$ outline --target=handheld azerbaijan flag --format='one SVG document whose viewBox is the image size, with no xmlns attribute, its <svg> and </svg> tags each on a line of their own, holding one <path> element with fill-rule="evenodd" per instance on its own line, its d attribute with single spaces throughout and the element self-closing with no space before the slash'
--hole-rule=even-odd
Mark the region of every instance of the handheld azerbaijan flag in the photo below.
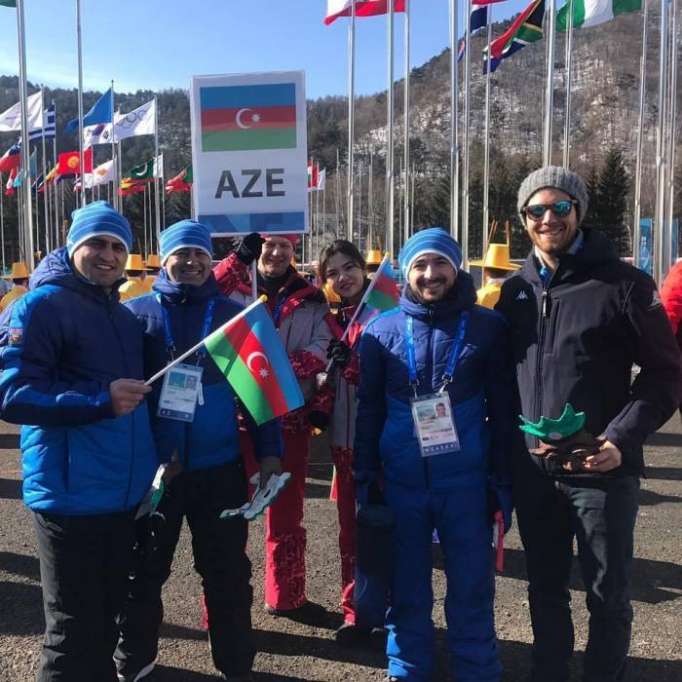
<svg viewBox="0 0 682 682">
<path fill-rule="evenodd" d="M 204 87 L 200 88 L 202 152 L 282 149 L 297 148 L 296 87 L 294 83 L 274 83 L 268 84 Z"/>
<path fill-rule="evenodd" d="M 289 362 L 288 357 L 271 317 L 261 298 L 204 339 L 204 346 L 254 420 L 259 425 L 301 407 L 304 403 L 302 392 Z"/>
<path fill-rule="evenodd" d="M 358 308 L 357 322 L 363 326 L 371 319 L 378 314 L 393 309 L 398 305 L 399 297 L 399 291 L 388 256 L 387 254 L 382 261 L 371 282 Z"/>
</svg>

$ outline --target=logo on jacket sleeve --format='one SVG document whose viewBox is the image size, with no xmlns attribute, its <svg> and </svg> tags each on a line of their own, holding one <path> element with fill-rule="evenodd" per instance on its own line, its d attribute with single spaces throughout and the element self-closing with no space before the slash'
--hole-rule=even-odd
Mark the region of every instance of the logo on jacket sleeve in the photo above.
<svg viewBox="0 0 682 682">
<path fill-rule="evenodd" d="M 529 298 L 527 294 L 524 290 L 520 290 L 518 294 L 517 295 L 515 300 L 528 300 L 528 298 Z"/>
<path fill-rule="evenodd" d="M 8 345 L 13 346 L 21 345 L 23 341 L 23 328 L 10 328 L 8 332 Z"/>
</svg>

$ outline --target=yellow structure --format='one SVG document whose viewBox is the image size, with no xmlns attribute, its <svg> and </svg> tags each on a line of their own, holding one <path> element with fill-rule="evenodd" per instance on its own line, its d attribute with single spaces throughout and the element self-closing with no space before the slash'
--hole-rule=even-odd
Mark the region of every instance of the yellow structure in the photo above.
<svg viewBox="0 0 682 682">
<path fill-rule="evenodd" d="M 145 264 L 140 254 L 130 253 L 128 256 L 125 267 L 126 272 L 133 271 L 145 271 Z"/>
<path fill-rule="evenodd" d="M 143 283 L 146 289 L 147 293 L 151 293 L 154 283 L 156 279 L 156 275 L 162 267 L 160 257 L 158 254 L 149 254 L 145 262 L 147 275 L 144 277 Z"/>
<path fill-rule="evenodd" d="M 14 286 L 0 299 L 0 312 L 4 311 L 9 306 L 28 292 L 28 289 L 24 286 L 16 283 L 17 280 L 29 279 L 29 274 L 27 266 L 24 262 L 14 262 L 9 275 L 5 276 L 5 279 L 9 279 L 15 282 Z"/>
<path fill-rule="evenodd" d="M 491 270 L 511 272 L 520 269 L 521 266 L 515 264 L 510 261 L 510 248 L 508 243 L 502 244 L 495 243 L 489 245 L 484 260 L 470 261 L 470 267 L 483 267 L 484 285 L 477 292 L 477 303 L 485 307 L 493 308 L 499 300 L 502 285 L 504 281 L 504 277 L 490 277 L 485 270 Z"/>
</svg>

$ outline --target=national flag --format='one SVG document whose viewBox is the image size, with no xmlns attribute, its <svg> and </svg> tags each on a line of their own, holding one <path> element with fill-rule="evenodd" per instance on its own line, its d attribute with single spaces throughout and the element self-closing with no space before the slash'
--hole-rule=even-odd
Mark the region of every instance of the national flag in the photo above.
<svg viewBox="0 0 682 682">
<path fill-rule="evenodd" d="M 190 192 L 193 179 L 192 167 L 191 165 L 182 170 L 179 174 L 168 180 L 165 186 L 166 193 L 181 192 Z"/>
<path fill-rule="evenodd" d="M 153 167 L 153 178 L 164 178 L 164 161 L 163 154 L 159 154 L 154 160 Z"/>
<path fill-rule="evenodd" d="M 621 14 L 642 10 L 642 0 L 572 0 L 572 11 L 573 19 L 572 24 L 574 28 L 591 27 L 611 20 Z M 568 29 L 570 0 L 558 11 L 556 21 L 557 31 L 564 32 Z"/>
<path fill-rule="evenodd" d="M 304 404 L 304 398 L 279 335 L 263 301 L 259 299 L 234 318 L 216 330 L 204 340 L 204 346 L 254 420 L 259 425 L 299 408 Z"/>
<path fill-rule="evenodd" d="M 372 318 L 378 314 L 395 308 L 398 304 L 400 295 L 389 258 L 385 256 L 373 277 L 360 303 L 361 310 L 356 319 L 359 324 L 363 326 Z"/>
<path fill-rule="evenodd" d="M 30 131 L 29 136 L 29 142 L 41 140 L 44 134 L 45 139 L 52 139 L 56 138 L 56 108 L 55 104 L 51 104 L 44 112 L 43 124 L 41 128 Z"/>
<path fill-rule="evenodd" d="M 206 87 L 200 88 L 200 107 L 202 152 L 295 148 L 297 143 L 296 87 L 294 83 L 265 84 Z"/>
<path fill-rule="evenodd" d="M 58 176 L 58 170 L 59 166 L 57 163 L 50 171 L 47 175 L 45 179 L 45 183 L 48 184 L 52 183 Z"/>
<path fill-rule="evenodd" d="M 20 167 L 21 161 L 21 141 L 16 141 L 0 158 L 0 172 L 5 173 L 9 173 L 12 169 Z"/>
<path fill-rule="evenodd" d="M 14 186 L 14 182 L 16 178 L 17 172 L 17 168 L 13 168 L 10 172 L 7 182 L 5 186 L 5 196 L 11 196 L 15 194 Z"/>
<path fill-rule="evenodd" d="M 29 174 L 30 178 L 34 179 L 38 176 L 37 165 L 37 149 L 34 149 L 29 158 Z"/>
<path fill-rule="evenodd" d="M 111 87 L 99 98 L 83 118 L 83 127 L 93 126 L 97 124 L 104 124 L 111 123 L 113 115 L 113 90 Z M 78 117 L 69 121 L 65 127 L 65 131 L 72 133 L 77 131 L 78 127 Z"/>
<path fill-rule="evenodd" d="M 472 4 L 481 6 L 486 5 L 490 5 L 495 4 L 506 1 L 507 0 L 472 0 Z"/>
<path fill-rule="evenodd" d="M 86 148 L 96 144 L 112 144 L 112 122 L 108 123 L 99 123 L 95 125 L 84 127 L 83 132 L 83 147 Z"/>
<path fill-rule="evenodd" d="M 154 177 L 154 160 L 150 158 L 150 160 L 134 167 L 130 170 L 127 176 L 131 180 L 139 182 L 141 181 L 146 182 L 152 181 Z"/>
<path fill-rule="evenodd" d="M 61 176 L 67 176 L 75 174 L 80 174 L 80 158 L 79 151 L 71 151 L 58 154 L 58 174 Z M 90 173 L 93 169 L 93 153 L 92 146 L 84 151 L 83 158 L 84 156 L 85 173 Z"/>
<path fill-rule="evenodd" d="M 363 17 L 387 14 L 390 8 L 387 0 L 355 0 L 355 13 L 356 17 Z M 352 0 L 328 0 L 327 5 L 327 14 L 324 21 L 327 26 L 340 17 L 350 17 L 352 14 Z M 405 12 L 405 0 L 394 0 L 394 12 Z"/>
<path fill-rule="evenodd" d="M 517 17 L 505 32 L 490 44 L 490 71 L 494 72 L 502 60 L 506 59 L 530 43 L 540 40 L 543 36 L 542 24 L 545 10 L 545 0 L 533 0 Z M 484 49 L 484 73 L 487 67 L 487 45 Z"/>
<path fill-rule="evenodd" d="M 322 191 L 325 189 L 326 183 L 326 169 L 321 169 L 318 173 L 317 190 Z"/>
<path fill-rule="evenodd" d="M 130 137 L 144 135 L 154 135 L 156 132 L 156 101 L 153 99 L 148 102 L 135 109 L 127 114 L 117 114 L 115 118 L 114 129 L 115 141 L 119 141 Z"/>
<path fill-rule="evenodd" d="M 24 181 L 26 177 L 26 172 L 20 168 L 17 169 L 13 179 L 12 186 L 14 189 L 22 187 Z"/>
<path fill-rule="evenodd" d="M 486 27 L 488 22 L 488 9 L 487 5 L 472 5 L 470 17 L 470 24 L 469 28 L 470 36 L 474 35 L 482 29 Z M 462 61 L 466 48 L 466 41 L 463 37 L 459 43 L 458 56 L 458 62 Z"/>
<path fill-rule="evenodd" d="M 0 0 L 0 6 L 11 7 L 17 8 L 16 7 L 16 0 Z"/>
<path fill-rule="evenodd" d="M 146 185 L 145 183 L 139 183 L 132 181 L 128 178 L 121 179 L 121 184 L 118 190 L 118 194 L 121 196 L 126 196 L 134 194 L 144 193 Z"/>
<path fill-rule="evenodd" d="M 319 169 L 319 164 L 314 163 L 312 160 L 309 160 L 307 168 L 308 191 L 316 190 L 317 189 Z"/>
<path fill-rule="evenodd" d="M 27 113 L 29 133 L 34 130 L 41 128 L 43 124 L 43 103 L 42 90 L 27 97 Z M 21 103 L 18 102 L 0 114 L 0 132 L 8 132 L 21 131 L 22 126 L 21 121 Z"/>
<path fill-rule="evenodd" d="M 85 188 L 89 189 L 95 186 L 103 185 L 108 183 L 114 181 L 114 163 L 112 159 L 101 164 L 95 168 L 92 173 L 85 173 L 84 180 Z"/>
</svg>

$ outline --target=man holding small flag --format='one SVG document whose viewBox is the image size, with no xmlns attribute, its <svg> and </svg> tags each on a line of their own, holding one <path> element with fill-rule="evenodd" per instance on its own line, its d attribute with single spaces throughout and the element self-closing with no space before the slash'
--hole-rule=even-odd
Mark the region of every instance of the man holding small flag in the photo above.
<svg viewBox="0 0 682 682">
<path fill-rule="evenodd" d="M 154 525 L 153 518 L 141 521 L 137 554 L 126 608 L 120 619 L 121 637 L 115 657 L 121 682 L 142 680 L 153 671 L 158 651 L 158 636 L 163 613 L 161 589 L 168 576 L 183 520 L 186 516 L 193 538 L 195 566 L 202 578 L 212 656 L 216 668 L 232 681 L 248 681 L 254 657 L 250 609 L 252 604 L 251 565 L 246 554 L 247 526 L 242 516 L 223 521 L 219 517 L 221 510 L 237 508 L 247 501 L 247 485 L 241 453 L 236 398 L 249 410 L 241 409 L 260 465 L 260 485 L 265 485 L 271 473 L 280 473 L 281 440 L 279 424 L 273 418 L 302 404 L 302 398 L 268 313 L 255 310 L 240 316 L 240 307 L 220 294 L 211 268 L 212 248 L 210 230 L 199 223 L 186 219 L 162 231 L 160 243 L 161 270 L 151 293 L 126 303 L 145 327 L 145 373 L 149 378 L 192 347 L 198 349 L 157 383 L 151 397 L 154 433 L 161 462 L 175 462 L 179 472 L 170 483 L 159 507 L 166 523 Z M 179 410 L 170 398 L 181 389 L 190 395 L 185 409 Z"/>
</svg>

